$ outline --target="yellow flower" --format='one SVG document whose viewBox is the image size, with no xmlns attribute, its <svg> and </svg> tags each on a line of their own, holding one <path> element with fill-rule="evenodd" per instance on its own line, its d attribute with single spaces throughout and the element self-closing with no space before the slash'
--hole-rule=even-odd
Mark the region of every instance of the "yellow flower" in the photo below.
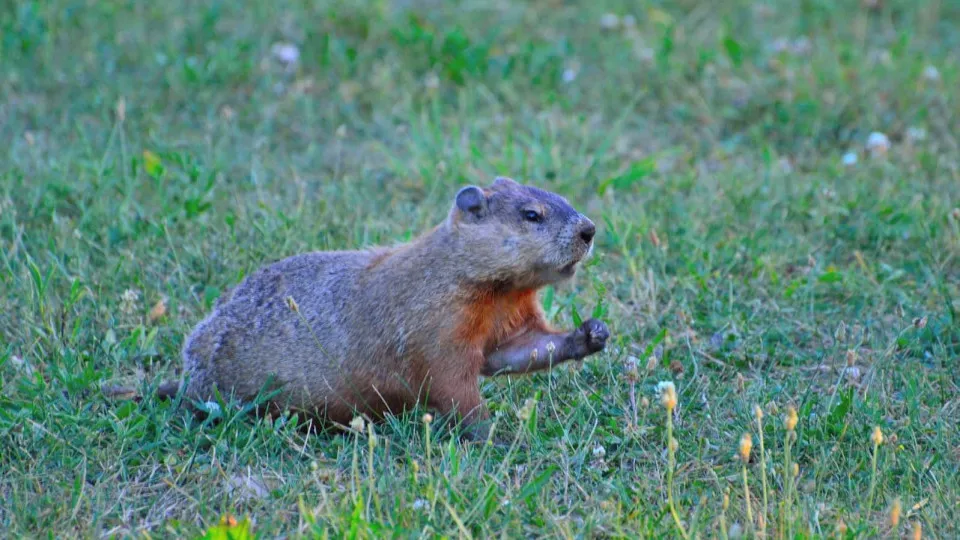
<svg viewBox="0 0 960 540">
<path fill-rule="evenodd" d="M 794 431 L 798 423 L 798 415 L 796 409 L 792 406 L 788 407 L 787 417 L 785 423 L 787 431 Z"/>
<path fill-rule="evenodd" d="M 756 404 L 755 404 L 753 409 L 754 415 L 757 420 L 757 421 L 761 421 L 764 415 L 762 410 L 760 406 Z"/>
<path fill-rule="evenodd" d="M 882 444 L 884 440 L 884 437 L 880 427 L 875 425 L 871 436 L 871 440 L 876 447 Z"/>
<path fill-rule="evenodd" d="M 899 523 L 901 515 L 901 503 L 899 498 L 895 499 L 891 508 L 889 518 L 891 527 L 896 528 Z"/>
<path fill-rule="evenodd" d="M 741 438 L 739 444 L 739 454 L 744 463 L 748 463 L 750 458 L 750 454 L 752 449 L 752 436 L 748 433 L 744 433 Z"/>
</svg>

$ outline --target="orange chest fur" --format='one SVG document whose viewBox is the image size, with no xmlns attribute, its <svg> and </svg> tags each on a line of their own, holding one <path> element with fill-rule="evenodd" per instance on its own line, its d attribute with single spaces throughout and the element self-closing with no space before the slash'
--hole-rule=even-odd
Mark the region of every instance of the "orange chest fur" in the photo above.
<svg viewBox="0 0 960 540">
<path fill-rule="evenodd" d="M 535 290 L 530 289 L 497 294 L 492 292 L 482 294 L 462 308 L 456 331 L 456 338 L 471 347 L 479 347 L 486 351 L 512 336 L 537 314 Z"/>
</svg>

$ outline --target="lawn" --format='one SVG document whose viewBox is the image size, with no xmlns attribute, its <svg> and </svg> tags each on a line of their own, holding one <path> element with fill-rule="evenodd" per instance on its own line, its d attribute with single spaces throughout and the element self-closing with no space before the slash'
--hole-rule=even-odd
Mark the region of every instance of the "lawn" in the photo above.
<svg viewBox="0 0 960 540">
<path fill-rule="evenodd" d="M 281 536 L 384 537 L 847 537 L 960 537 L 960 104 L 960 2 L 902 0 L 507 2 L 413 0 L 189 2 L 22 0 L 0 6 L 0 526 L 9 536 L 186 537 L 245 530 L 265 538 Z M 500 173 L 561 193 L 599 225 L 593 256 L 574 281 L 540 295 L 551 321 L 565 328 L 594 315 L 608 323 L 613 334 L 606 352 L 546 374 L 483 380 L 481 385 L 508 448 L 460 444 L 417 411 L 347 435 L 305 434 L 287 419 L 259 420 L 238 407 L 226 407 L 217 422 L 202 422 L 149 395 L 161 381 L 178 378 L 182 340 L 222 293 L 261 265 L 298 252 L 403 242 L 444 218 L 459 186 L 489 183 Z M 139 402 L 106 397 L 102 387 L 130 384 L 149 397 Z"/>
</svg>

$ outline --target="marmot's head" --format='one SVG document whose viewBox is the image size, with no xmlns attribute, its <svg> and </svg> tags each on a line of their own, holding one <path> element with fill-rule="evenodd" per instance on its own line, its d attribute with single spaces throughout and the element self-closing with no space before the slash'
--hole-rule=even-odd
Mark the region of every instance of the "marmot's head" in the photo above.
<svg viewBox="0 0 960 540">
<path fill-rule="evenodd" d="M 474 186 L 463 187 L 457 194 L 448 219 L 448 225 L 462 251 L 456 255 L 467 263 L 464 267 L 464 277 L 471 281 L 509 286 L 518 288 L 539 287 L 573 277 L 577 264 L 592 250 L 595 227 L 593 222 L 578 212 L 562 196 L 530 186 L 522 185 L 508 178 L 498 177 L 490 187 L 485 189 Z"/>
</svg>

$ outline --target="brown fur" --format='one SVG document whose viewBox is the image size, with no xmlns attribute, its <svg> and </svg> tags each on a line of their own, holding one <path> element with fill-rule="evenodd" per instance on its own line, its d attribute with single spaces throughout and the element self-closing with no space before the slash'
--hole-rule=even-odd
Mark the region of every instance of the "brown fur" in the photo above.
<svg viewBox="0 0 960 540">
<path fill-rule="evenodd" d="M 456 413 L 474 437 L 484 437 L 487 414 L 477 383 L 478 376 L 546 369 L 565 360 L 581 358 L 603 349 L 609 332 L 603 323 L 591 319 L 572 332 L 560 333 L 548 327 L 535 293 L 542 286 L 568 279 L 591 248 L 594 225 L 558 195 L 500 178 L 485 190 L 470 186 L 459 191 L 446 221 L 406 245 L 362 251 L 316 252 L 293 256 L 258 270 L 222 299 L 186 340 L 183 352 L 187 380 L 182 389 L 189 400 L 212 400 L 215 388 L 244 400 L 253 399 L 271 378 L 280 392 L 270 403 L 276 407 L 300 411 L 344 425 L 358 412 L 379 418 L 421 403 L 444 413 Z"/>
</svg>

